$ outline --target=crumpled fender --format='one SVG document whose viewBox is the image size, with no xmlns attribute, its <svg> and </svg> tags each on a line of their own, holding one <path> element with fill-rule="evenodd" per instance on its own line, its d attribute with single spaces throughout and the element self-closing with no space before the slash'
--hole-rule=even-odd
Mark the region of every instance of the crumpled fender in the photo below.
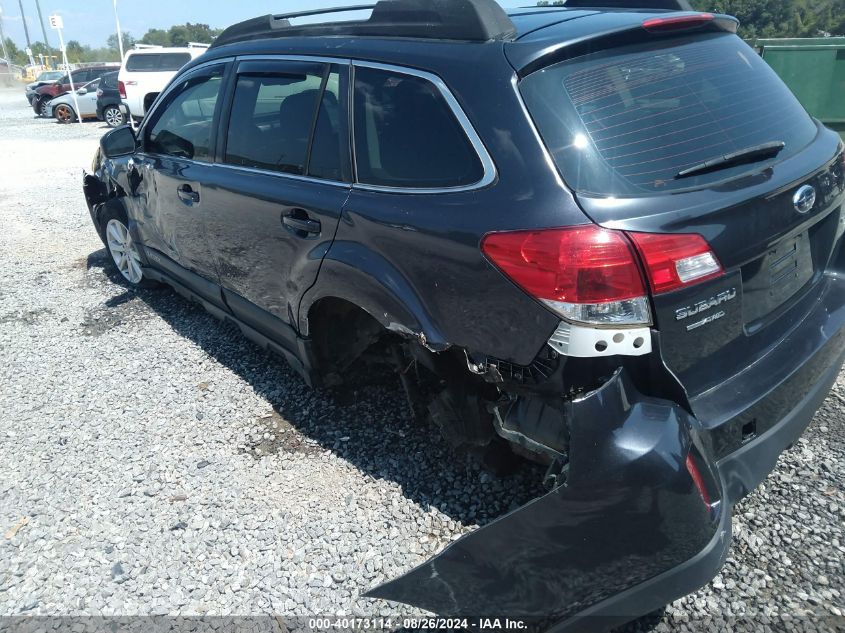
<svg viewBox="0 0 845 633">
<path fill-rule="evenodd" d="M 419 567 L 368 592 L 366 596 L 407 603 L 445 616 L 505 616 L 560 621 L 690 560 L 718 538 L 721 522 L 720 483 L 695 437 L 697 422 L 675 403 L 642 396 L 622 368 L 603 387 L 567 404 L 571 430 L 570 469 L 567 484 L 462 538 Z M 688 458 L 696 463 L 696 477 L 691 476 Z"/>
<path fill-rule="evenodd" d="M 306 292 L 300 304 L 299 313 L 299 329 L 305 335 L 309 334 L 308 316 L 310 308 L 322 298 L 332 297 L 346 300 L 364 310 L 389 330 L 419 340 L 421 344 L 434 351 L 443 351 L 450 346 L 431 317 L 409 281 L 385 258 L 361 244 L 353 241 L 336 240 L 326 254 L 320 270 L 319 282 Z"/>
</svg>

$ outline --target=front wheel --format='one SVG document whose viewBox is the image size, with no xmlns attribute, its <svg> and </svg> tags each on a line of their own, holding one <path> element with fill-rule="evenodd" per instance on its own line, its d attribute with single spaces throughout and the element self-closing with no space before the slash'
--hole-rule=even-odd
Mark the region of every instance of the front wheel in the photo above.
<svg viewBox="0 0 845 633">
<path fill-rule="evenodd" d="M 72 108 L 68 105 L 64 104 L 61 104 L 56 107 L 54 111 L 55 117 L 60 123 L 69 123 L 73 122 L 77 118 Z"/>
<path fill-rule="evenodd" d="M 49 98 L 41 97 L 35 97 L 32 102 L 32 106 L 33 110 L 37 116 L 48 117 L 50 113 L 49 113 L 47 105 L 49 101 Z"/>
<path fill-rule="evenodd" d="M 122 209 L 111 209 L 106 212 L 103 218 L 104 226 L 104 232 L 106 247 L 116 268 L 126 282 L 133 286 L 141 286 L 145 284 L 141 260 L 137 245 L 133 239 L 128 227 L 128 221 Z"/>
<path fill-rule="evenodd" d="M 108 126 L 114 128 L 126 124 L 126 117 L 119 107 L 112 105 L 105 108 L 103 112 L 103 116 L 104 120 Z"/>
</svg>

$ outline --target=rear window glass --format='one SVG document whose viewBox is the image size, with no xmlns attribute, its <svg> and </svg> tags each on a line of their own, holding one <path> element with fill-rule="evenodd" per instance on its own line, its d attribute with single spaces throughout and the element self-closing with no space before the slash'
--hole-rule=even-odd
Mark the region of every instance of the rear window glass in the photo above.
<svg viewBox="0 0 845 633">
<path fill-rule="evenodd" d="M 126 70 L 133 72 L 156 72 L 177 71 L 191 60 L 190 54 L 186 53 L 146 53 L 130 55 L 126 62 Z"/>
<path fill-rule="evenodd" d="M 483 167 L 477 154 L 449 106 L 436 86 L 424 78 L 379 69 L 357 67 L 355 73 L 354 108 L 354 137 L 358 182 L 371 185 L 408 188 L 447 188 L 475 184 L 483 178 Z"/>
<path fill-rule="evenodd" d="M 564 62 L 534 73 L 521 82 L 520 91 L 565 181 L 579 192 L 602 196 L 645 195 L 703 186 L 748 172 L 766 162 L 747 164 L 686 178 L 677 178 L 679 172 L 709 160 L 765 143 L 779 141 L 786 145 L 776 160 L 783 160 L 812 142 L 817 127 L 795 97 L 761 58 L 735 35 L 716 35 L 701 39 L 689 39 L 617 49 Z"/>
</svg>

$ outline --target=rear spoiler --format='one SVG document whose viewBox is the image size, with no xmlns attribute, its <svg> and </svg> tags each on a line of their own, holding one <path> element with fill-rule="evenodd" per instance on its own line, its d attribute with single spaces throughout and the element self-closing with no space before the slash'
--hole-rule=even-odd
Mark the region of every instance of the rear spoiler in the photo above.
<svg viewBox="0 0 845 633">
<path fill-rule="evenodd" d="M 719 32 L 736 33 L 740 21 L 729 15 L 694 12 L 673 12 L 646 13 L 632 20 L 630 14 L 619 15 L 620 20 L 612 19 L 594 31 L 580 37 L 566 40 L 543 47 L 520 47 L 519 41 L 509 45 L 508 58 L 517 70 L 518 77 L 522 78 L 543 67 L 587 54 L 602 50 L 645 42 L 659 38 L 695 32 Z M 629 8 L 633 5 L 642 5 L 648 2 L 624 2 L 617 0 L 616 4 Z M 598 1 L 606 4 L 612 0 L 592 0 L 594 4 Z M 666 4 L 686 4 L 685 0 Z M 584 0 L 571 0 L 582 4 Z M 571 6 L 569 1 L 565 6 Z"/>
</svg>

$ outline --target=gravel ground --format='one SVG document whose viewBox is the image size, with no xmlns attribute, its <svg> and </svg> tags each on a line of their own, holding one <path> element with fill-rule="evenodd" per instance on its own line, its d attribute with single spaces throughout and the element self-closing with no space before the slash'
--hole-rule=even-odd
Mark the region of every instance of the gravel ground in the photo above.
<svg viewBox="0 0 845 633">
<path fill-rule="evenodd" d="M 368 588 L 425 560 L 452 540 L 537 495 L 537 471 L 529 466 L 505 479 L 494 478 L 472 464 L 450 458 L 440 439 L 409 421 L 397 384 L 362 389 L 347 403 L 308 389 L 285 364 L 269 357 L 234 332 L 166 289 L 133 292 L 116 282 L 81 196 L 80 172 L 91 160 L 104 124 L 61 125 L 33 118 L 21 91 L 0 93 L 0 409 L 5 413 L 0 439 L 0 615 L 412 615 L 416 610 L 358 597 Z M 782 460 L 765 484 L 736 509 L 734 549 L 722 573 L 706 588 L 669 606 L 666 613 L 628 626 L 629 630 L 767 629 L 828 630 L 843 626 L 845 607 L 845 466 L 845 381 L 842 377 L 805 436 Z"/>
</svg>

